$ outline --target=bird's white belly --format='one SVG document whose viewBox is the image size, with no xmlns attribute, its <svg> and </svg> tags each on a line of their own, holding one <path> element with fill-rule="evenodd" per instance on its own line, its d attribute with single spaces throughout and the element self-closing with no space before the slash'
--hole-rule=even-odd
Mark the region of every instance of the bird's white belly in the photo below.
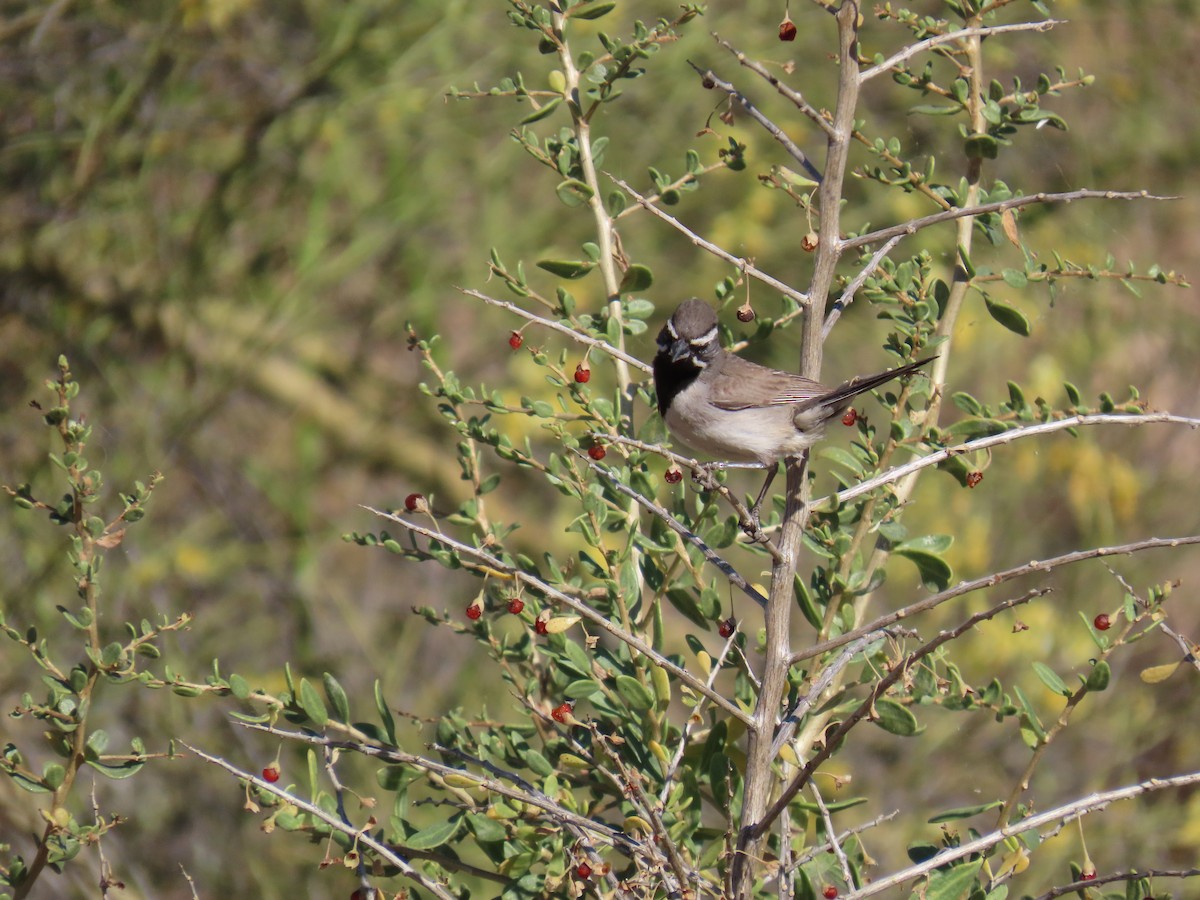
<svg viewBox="0 0 1200 900">
<path fill-rule="evenodd" d="M 756 461 L 769 466 L 774 465 L 780 458 L 799 454 L 819 438 L 821 429 L 805 432 L 797 431 L 793 420 L 794 406 L 761 407 L 738 410 L 722 410 L 699 398 L 696 386 L 692 385 L 677 394 L 667 412 L 666 423 L 672 435 L 692 449 L 726 461 Z"/>
</svg>

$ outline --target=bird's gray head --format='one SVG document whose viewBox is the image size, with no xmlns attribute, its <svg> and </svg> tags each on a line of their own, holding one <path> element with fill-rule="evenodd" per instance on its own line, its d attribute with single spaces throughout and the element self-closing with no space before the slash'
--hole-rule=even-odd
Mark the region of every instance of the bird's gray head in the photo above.
<svg viewBox="0 0 1200 900">
<path fill-rule="evenodd" d="M 719 352 L 718 318 L 712 308 L 702 300 L 693 298 L 682 302 L 660 332 L 657 341 L 660 352 L 669 355 L 672 362 L 678 362 L 689 356 L 701 368 Z"/>
</svg>

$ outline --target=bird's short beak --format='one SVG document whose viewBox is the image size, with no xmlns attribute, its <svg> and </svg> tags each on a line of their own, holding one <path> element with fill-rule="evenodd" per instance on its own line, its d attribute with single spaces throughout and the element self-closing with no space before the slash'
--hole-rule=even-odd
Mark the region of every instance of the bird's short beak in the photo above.
<svg viewBox="0 0 1200 900">
<path fill-rule="evenodd" d="M 691 354 L 691 347 L 685 339 L 681 338 L 677 338 L 670 344 L 670 357 L 672 362 L 678 362 Z"/>
</svg>

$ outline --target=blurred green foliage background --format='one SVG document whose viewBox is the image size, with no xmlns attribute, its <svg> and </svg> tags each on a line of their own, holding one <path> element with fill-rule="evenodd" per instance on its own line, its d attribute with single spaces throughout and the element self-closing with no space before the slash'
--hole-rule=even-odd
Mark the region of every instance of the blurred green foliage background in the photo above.
<svg viewBox="0 0 1200 900">
<path fill-rule="evenodd" d="M 114 615 L 194 611 L 197 623 L 177 644 L 198 678 L 218 655 L 225 668 L 276 682 L 286 659 L 300 672 L 334 671 L 347 689 L 365 689 L 378 672 L 392 698 L 421 716 L 487 701 L 470 653 L 408 613 L 414 603 L 463 607 L 477 586 L 341 543 L 341 533 L 372 525 L 358 503 L 393 506 L 414 489 L 454 505 L 463 495 L 446 434 L 416 385 L 422 377 L 404 325 L 443 336 L 445 363 L 464 378 L 536 393 L 543 377 L 507 348 L 511 321 L 454 290 L 485 286 L 489 247 L 508 260 L 577 255 L 585 224 L 554 199 L 552 180 L 507 135 L 525 109 L 507 101 L 447 101 L 450 87 L 489 86 L 521 69 L 532 86 L 544 84 L 545 63 L 504 18 L 505 4 L 457 0 L 60 2 L 0 4 L 0 479 L 53 494 L 49 437 L 29 407 L 62 352 L 85 387 L 80 404 L 98 426 L 91 452 L 114 488 L 163 470 L 147 528 L 121 547 L 108 587 Z M 998 160 L 994 175 L 1026 193 L 1089 187 L 1184 195 L 1172 203 L 1091 203 L 1027 213 L 1022 234 L 1077 261 L 1103 266 L 1105 255 L 1196 275 L 1200 210 L 1192 175 L 1200 149 L 1200 115 L 1183 75 L 1200 65 L 1200 11 L 1190 1 L 1141 5 L 1099 0 L 1052 5 L 1069 24 L 992 48 L 993 78 L 1030 80 L 1058 64 L 1096 74 L 1094 87 L 1065 95 L 1052 106 L 1072 130 L 1041 129 Z M 954 533 L 956 574 L 967 577 L 1074 548 L 1196 530 L 1196 435 L 1149 428 L 1018 443 L 999 454 L 974 492 L 932 475 L 910 520 L 913 530 Z M 1137 384 L 1152 408 L 1194 415 L 1200 320 L 1194 290 L 1143 286 L 1140 299 L 1112 281 L 1078 279 L 1051 304 L 1041 289 L 1003 295 L 1035 321 L 1031 339 L 999 333 L 981 307 L 958 335 L 950 388 L 1000 402 L 1008 379 L 1059 403 L 1067 379 L 1091 396 Z M 134 895 L 188 896 L 182 864 L 207 896 L 328 897 L 329 880 L 313 876 L 314 855 L 281 836 L 228 840 L 245 818 L 232 782 L 179 761 L 106 789 L 105 806 L 133 818 L 106 850 Z M 774 39 L 783 4 L 716 3 L 596 127 L 611 138 L 604 168 L 644 189 L 647 165 L 680 175 L 687 146 L 711 163 L 725 140 L 697 135 L 715 110 L 685 59 L 753 84 L 707 34 L 714 29 L 752 56 L 797 65 L 791 78 L 818 107 L 832 93 L 827 15 L 793 3 L 800 40 L 784 46 Z M 1196 766 L 1196 699 L 1186 676 L 1152 687 L 1134 681 L 1118 706 L 1098 707 L 1063 756 L 1061 796 Z M 797 284 L 805 283 L 804 219 L 754 177 L 782 157 L 756 127 L 740 121 L 722 132 L 749 144 L 748 171 L 718 175 L 674 210 L 691 228 Z M 48 626 L 71 585 L 45 521 L 10 511 L 0 517 L 0 601 L 8 618 Z M 626 251 L 657 273 L 649 296 L 664 314 L 686 295 L 708 296 L 729 270 L 654 219 L 634 215 L 623 230 Z M 1075 612 L 1115 608 L 1121 595 L 1101 565 L 1058 577 L 1059 593 L 1024 617 L 1038 656 L 1086 657 Z M 224 722 L 224 708 L 131 692 L 123 716 L 130 733 L 193 738 L 253 762 L 265 751 Z M 1017 762 L 991 753 L 992 734 L 961 734 L 951 722 L 942 746 L 981 767 L 943 770 L 942 789 L 968 804 L 1002 789 Z M 827 381 L 880 367 L 882 330 L 865 307 L 852 309 L 826 349 Z M 1173 840 L 1192 861 L 1200 841 L 1200 810 L 1187 795 L 1155 801 L 1155 827 L 1126 837 L 1131 860 L 1139 843 Z M 516 481 L 498 495 L 533 549 L 561 536 L 545 486 Z M 925 759 L 906 759 L 902 742 L 882 736 L 855 764 L 888 773 L 877 810 L 901 806 Z M 885 83 L 864 104 L 909 146 L 939 151 L 958 138 L 894 107 L 897 91 Z M 1193 592 L 1200 572 L 1196 554 L 1115 562 L 1135 584 L 1178 578 Z M 853 221 L 879 224 L 929 211 L 852 185 Z M 36 829 L 15 797 L 0 783 L 0 836 Z M 972 640 L 987 660 L 1006 655 L 1033 685 L 1012 641 L 984 629 Z M 670 2 L 624 4 L 604 28 L 675 13 Z M 864 50 L 891 50 L 903 37 L 866 17 Z M 12 707 L 13 660 L 0 653 L 0 701 Z M 1200 617 L 1184 605 L 1177 628 L 1200 634 Z M 776 345 L 755 352 L 785 366 L 794 350 Z M 594 279 L 576 290 L 583 307 L 599 305 Z M 1166 647 L 1143 646 L 1141 665 L 1167 660 Z M 795 122 L 794 140 L 818 147 L 811 129 Z M 653 331 L 633 349 L 650 356 Z"/>
</svg>

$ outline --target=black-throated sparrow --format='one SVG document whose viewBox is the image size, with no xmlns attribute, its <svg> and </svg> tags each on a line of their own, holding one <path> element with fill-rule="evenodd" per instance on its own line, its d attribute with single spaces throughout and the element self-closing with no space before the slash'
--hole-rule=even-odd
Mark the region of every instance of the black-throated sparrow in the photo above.
<svg viewBox="0 0 1200 900">
<path fill-rule="evenodd" d="M 706 302 L 693 298 L 680 304 L 659 334 L 653 368 L 659 411 L 672 434 L 690 447 L 728 461 L 756 461 L 767 468 L 767 477 L 751 512 L 755 519 L 781 458 L 799 455 L 823 436 L 825 423 L 847 410 L 852 397 L 912 372 L 931 361 L 934 356 L 871 376 L 856 377 L 832 389 L 806 377 L 748 362 L 720 346 L 716 313 Z"/>
</svg>

